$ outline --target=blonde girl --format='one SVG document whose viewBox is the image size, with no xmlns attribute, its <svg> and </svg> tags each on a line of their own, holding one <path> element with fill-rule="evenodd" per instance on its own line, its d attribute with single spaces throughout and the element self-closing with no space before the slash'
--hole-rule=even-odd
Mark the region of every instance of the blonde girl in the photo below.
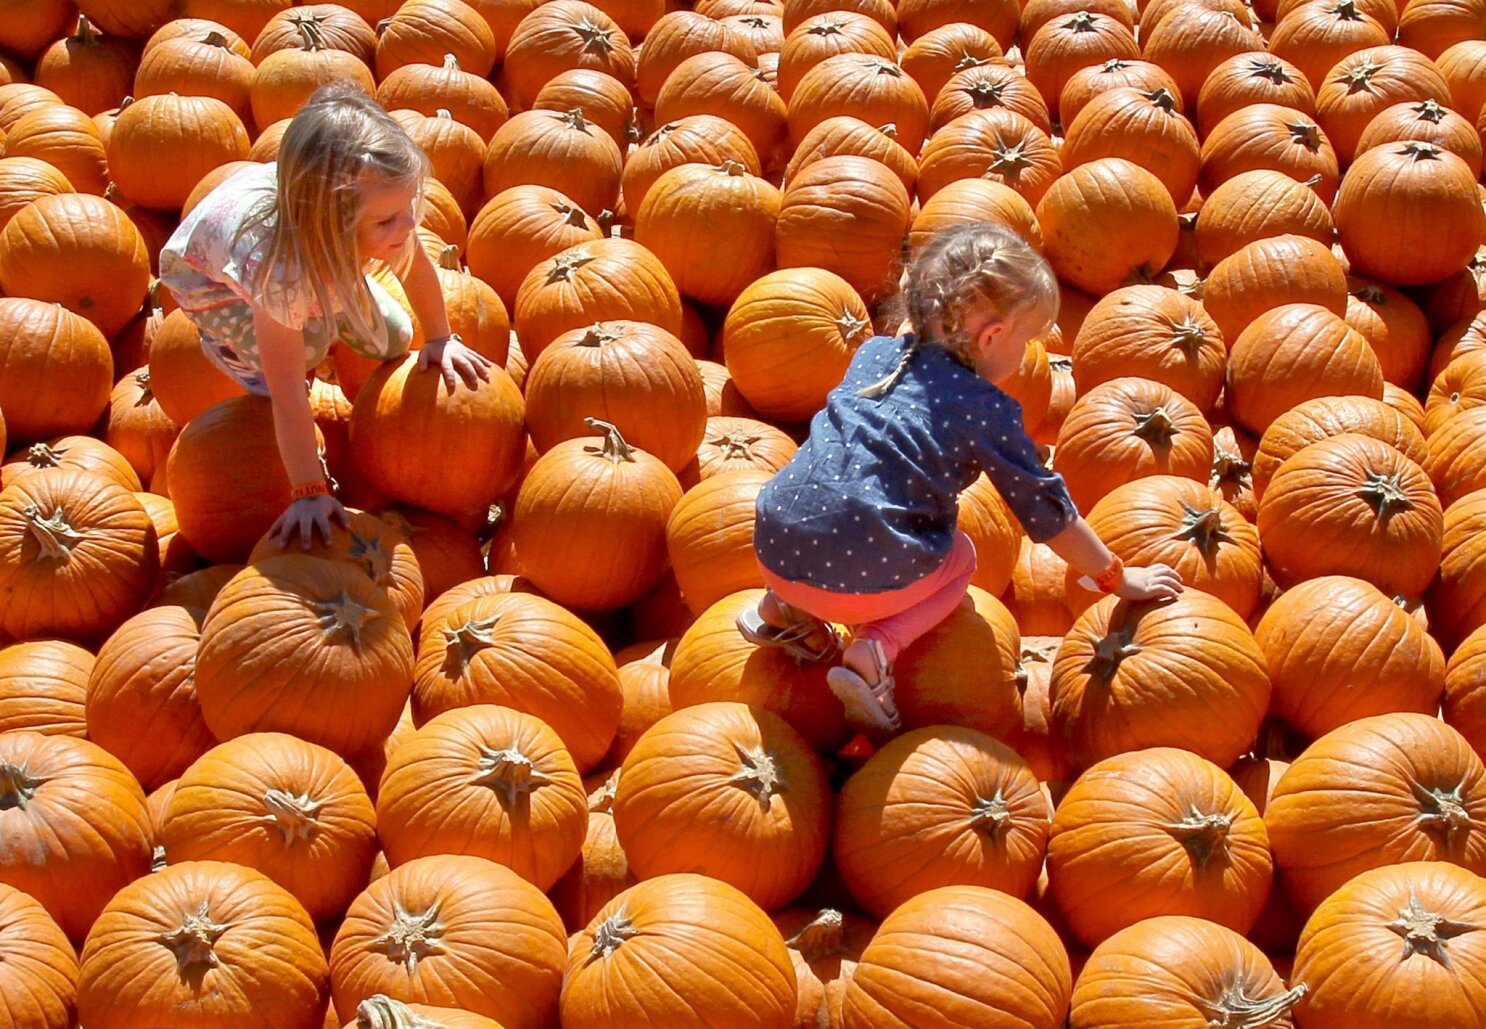
<svg viewBox="0 0 1486 1029">
<path fill-rule="evenodd" d="M 886 735 L 902 727 L 893 694 L 892 664 L 901 651 L 948 616 L 962 602 L 977 564 L 974 545 L 956 526 L 958 494 L 984 471 L 1034 540 L 1046 543 L 1096 588 L 1130 599 L 1172 598 L 1183 589 L 1178 573 L 1164 565 L 1126 569 L 1080 516 L 1060 476 L 1045 469 L 1022 425 L 1020 405 L 998 387 L 1018 370 L 1029 342 L 1049 331 L 1057 312 L 1057 284 L 1049 266 L 1025 241 L 997 225 L 977 224 L 951 227 L 925 244 L 906 272 L 903 301 L 912 331 L 901 337 L 875 337 L 859 347 L 842 381 L 812 420 L 809 437 L 796 455 L 762 490 L 756 504 L 755 548 L 769 588 L 758 605 L 738 618 L 739 630 L 755 644 L 783 646 L 805 659 L 841 662 L 827 676 L 855 729 Z M 850 642 L 844 646 L 828 622 L 852 626 Z"/>
<path fill-rule="evenodd" d="M 332 521 L 347 524 L 345 511 L 330 492 L 318 454 L 306 379 L 337 341 L 364 356 L 386 361 L 404 356 L 414 336 L 406 311 L 368 273 L 383 264 L 397 275 L 427 339 L 418 361 L 421 369 L 439 368 L 451 393 L 460 381 L 472 389 L 488 376 L 489 362 L 451 333 L 436 270 L 415 236 L 429 167 L 427 157 L 380 105 L 355 86 L 333 85 L 319 89 L 289 124 L 276 162 L 255 165 L 231 175 L 190 211 L 161 251 L 159 276 L 200 331 L 202 347 L 211 362 L 251 393 L 270 397 L 279 452 L 291 482 L 293 501 L 270 529 L 270 536 L 285 546 L 298 535 L 307 549 L 316 531 L 328 541 Z"/>
</svg>

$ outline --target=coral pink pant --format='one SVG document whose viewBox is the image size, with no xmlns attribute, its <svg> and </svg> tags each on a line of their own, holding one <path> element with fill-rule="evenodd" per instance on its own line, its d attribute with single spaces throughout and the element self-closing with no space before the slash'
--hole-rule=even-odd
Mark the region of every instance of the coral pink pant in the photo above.
<svg viewBox="0 0 1486 1029">
<path fill-rule="evenodd" d="M 823 620 L 855 627 L 854 637 L 875 639 L 881 643 L 888 661 L 893 662 L 901 651 L 949 616 L 964 598 L 977 564 L 975 547 L 965 532 L 957 531 L 952 549 L 940 567 L 923 578 L 897 590 L 859 594 L 840 593 L 786 580 L 763 567 L 765 583 L 779 601 L 802 610 Z"/>
</svg>

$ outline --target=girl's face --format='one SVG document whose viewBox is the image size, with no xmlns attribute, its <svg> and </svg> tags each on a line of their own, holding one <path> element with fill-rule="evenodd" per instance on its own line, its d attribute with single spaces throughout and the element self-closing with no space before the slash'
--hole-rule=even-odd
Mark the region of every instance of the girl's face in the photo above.
<svg viewBox="0 0 1486 1029">
<path fill-rule="evenodd" d="M 363 177 L 356 185 L 359 203 L 356 225 L 358 251 L 363 260 L 374 259 L 389 263 L 397 257 L 417 222 L 415 215 L 417 191 L 413 184 L 393 181 L 378 177 Z"/>
<path fill-rule="evenodd" d="M 1031 341 L 1047 334 L 1052 329 L 1053 313 L 1047 304 L 1036 304 L 1005 314 L 985 309 L 973 311 L 964 324 L 965 337 L 971 340 L 977 373 L 988 381 L 998 385 L 1008 380 L 1019 368 Z"/>
</svg>

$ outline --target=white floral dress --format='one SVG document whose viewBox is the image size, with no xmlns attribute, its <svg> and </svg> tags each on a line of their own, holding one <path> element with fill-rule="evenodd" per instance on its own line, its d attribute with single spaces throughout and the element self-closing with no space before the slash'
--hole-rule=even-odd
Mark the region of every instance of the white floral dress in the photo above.
<svg viewBox="0 0 1486 1029">
<path fill-rule="evenodd" d="M 199 327 L 204 352 L 217 366 L 253 394 L 268 395 L 253 325 L 252 303 L 262 306 L 277 321 L 304 334 L 306 368 L 319 364 L 337 340 L 364 357 L 388 361 L 405 354 L 414 334 L 408 312 L 381 286 L 368 276 L 367 283 L 374 305 L 373 339 L 359 338 L 338 308 L 328 320 L 313 292 L 292 269 L 276 268 L 269 275 L 264 265 L 273 218 L 249 226 L 250 216 L 276 199 L 277 167 L 272 161 L 242 169 L 221 183 L 189 213 L 169 239 L 160 253 L 160 281 L 170 289 L 185 314 Z"/>
</svg>

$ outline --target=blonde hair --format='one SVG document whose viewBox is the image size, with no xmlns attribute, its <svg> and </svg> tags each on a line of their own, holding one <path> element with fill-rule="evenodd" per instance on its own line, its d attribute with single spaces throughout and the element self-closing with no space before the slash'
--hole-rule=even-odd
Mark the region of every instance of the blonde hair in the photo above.
<svg viewBox="0 0 1486 1029">
<path fill-rule="evenodd" d="M 964 363 L 973 364 L 972 342 L 961 334 L 963 312 L 984 307 L 1005 316 L 1041 306 L 1050 308 L 1050 317 L 1056 317 L 1059 295 L 1056 279 L 1048 262 L 1022 238 L 1005 227 L 992 223 L 979 222 L 952 226 L 934 235 L 918 252 L 909 265 L 900 303 L 914 334 L 897 366 L 886 377 L 860 390 L 857 395 L 874 399 L 886 395 L 900 380 L 921 346 L 936 345 L 951 352 Z"/>
<path fill-rule="evenodd" d="M 339 306 L 353 331 L 367 339 L 375 336 L 380 314 L 365 281 L 365 260 L 358 251 L 356 224 L 362 197 L 356 185 L 364 173 L 390 183 L 412 185 L 421 209 L 424 186 L 431 170 L 427 156 L 385 109 L 359 87 L 348 83 L 334 83 L 318 88 L 286 128 L 278 154 L 276 197 L 249 221 L 270 225 L 261 289 L 274 290 L 274 272 L 304 282 L 329 322 Z M 392 265 L 394 272 L 405 272 L 418 241 L 414 231 Z"/>
</svg>

